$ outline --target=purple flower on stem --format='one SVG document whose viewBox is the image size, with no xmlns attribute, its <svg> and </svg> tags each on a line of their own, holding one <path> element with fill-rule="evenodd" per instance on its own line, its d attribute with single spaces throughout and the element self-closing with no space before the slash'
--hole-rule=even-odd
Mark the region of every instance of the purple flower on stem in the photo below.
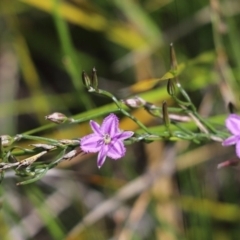
<svg viewBox="0 0 240 240">
<path fill-rule="evenodd" d="M 240 158 L 240 116 L 236 114 L 230 114 L 228 118 L 227 118 L 225 123 L 228 130 L 231 132 L 232 136 L 231 136 L 223 141 L 222 144 L 224 146 L 236 145 L 236 153 L 239 158 Z"/>
<path fill-rule="evenodd" d="M 93 131 L 93 133 L 86 136 L 81 139 L 81 149 L 85 152 L 89 152 L 94 153 L 99 152 L 98 155 L 97 164 L 99 168 L 103 165 L 107 156 L 115 160 L 124 157 L 126 149 L 122 141 L 129 138 L 135 133 L 131 131 L 121 131 L 119 128 L 119 120 L 115 114 L 111 114 L 105 118 L 101 126 L 96 122 L 90 119 L 90 125 Z"/>
</svg>

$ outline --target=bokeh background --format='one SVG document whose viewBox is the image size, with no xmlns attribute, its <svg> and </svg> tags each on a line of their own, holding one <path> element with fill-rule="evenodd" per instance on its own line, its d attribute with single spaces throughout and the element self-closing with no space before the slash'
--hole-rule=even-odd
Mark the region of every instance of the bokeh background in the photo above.
<svg viewBox="0 0 240 240">
<path fill-rule="evenodd" d="M 152 86 L 152 80 L 162 77 L 170 68 L 169 45 L 173 42 L 179 64 L 183 64 L 184 68 L 179 78 L 182 85 L 189 94 L 203 117 L 219 116 L 227 116 L 228 112 L 227 105 L 230 101 L 239 106 L 240 56 L 240 2 L 236 0 L 113 0 L 109 1 L 71 0 L 0 0 L 0 134 L 13 135 L 34 129 L 47 123 L 44 117 L 53 112 L 61 112 L 69 116 L 99 108 L 112 102 L 108 99 L 89 94 L 84 87 L 81 80 L 81 74 L 83 70 L 90 73 L 93 67 L 97 68 L 99 79 L 99 87 L 112 93 L 121 99 L 131 96 L 145 94 L 146 99 L 160 106 L 163 101 L 167 101 L 169 105 L 175 105 L 166 90 L 166 81 L 162 80 L 156 85 Z M 1 184 L 0 239 L 33 240 L 122 239 L 205 240 L 210 239 L 223 240 L 240 239 L 240 204 L 239 172 L 238 168 L 217 169 L 217 164 L 235 156 L 234 148 L 223 148 L 220 143 L 207 142 L 203 145 L 198 145 L 185 141 L 179 142 L 154 142 L 150 144 L 137 143 L 129 146 L 126 156 L 118 161 L 107 160 L 104 166 L 99 170 L 96 165 L 96 155 L 90 155 L 64 162 L 36 183 L 17 187 L 18 178 L 10 170 Z M 57 126 L 48 130 L 36 132 L 36 135 L 59 139 L 64 138 L 75 139 L 87 134 L 91 131 L 87 123 L 62 127 Z M 153 117 L 141 109 L 131 113 L 148 126 L 162 125 L 161 120 Z M 121 128 L 136 131 L 138 126 L 131 120 L 119 115 Z M 224 117 L 217 123 L 224 128 Z M 139 85 L 143 81 L 150 84 Z M 101 117 L 95 120 L 101 122 Z M 156 170 L 153 175 L 150 170 Z"/>
</svg>

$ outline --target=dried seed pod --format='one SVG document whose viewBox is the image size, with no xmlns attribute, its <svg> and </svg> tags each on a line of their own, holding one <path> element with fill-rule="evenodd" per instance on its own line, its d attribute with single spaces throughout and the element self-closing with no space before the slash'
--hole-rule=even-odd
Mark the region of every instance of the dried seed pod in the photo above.
<svg viewBox="0 0 240 240">
<path fill-rule="evenodd" d="M 68 160 L 66 159 L 70 160 L 75 157 L 79 155 L 85 155 L 86 153 L 82 151 L 82 150 L 78 148 L 78 149 L 73 150 L 64 155 L 62 159 L 64 160 Z"/>
<path fill-rule="evenodd" d="M 80 141 L 78 140 L 63 139 L 59 140 L 60 143 L 68 145 L 79 145 Z"/>
<path fill-rule="evenodd" d="M 53 148 L 57 148 L 55 146 L 47 144 L 30 144 L 30 146 L 32 146 L 36 148 L 40 148 L 46 150 L 52 150 Z"/>
</svg>

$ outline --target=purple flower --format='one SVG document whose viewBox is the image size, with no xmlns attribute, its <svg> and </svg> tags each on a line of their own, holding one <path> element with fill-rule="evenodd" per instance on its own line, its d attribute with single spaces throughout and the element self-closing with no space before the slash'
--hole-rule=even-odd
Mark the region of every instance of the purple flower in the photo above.
<svg viewBox="0 0 240 240">
<path fill-rule="evenodd" d="M 236 114 L 230 114 L 228 118 L 227 118 L 225 123 L 228 130 L 231 132 L 232 136 L 231 136 L 223 141 L 222 144 L 224 146 L 235 145 L 236 143 L 236 153 L 239 158 L 240 158 L 240 116 Z"/>
<path fill-rule="evenodd" d="M 131 131 L 121 131 L 119 128 L 119 122 L 117 116 L 113 114 L 108 115 L 103 121 L 101 127 L 97 122 L 90 120 L 90 125 L 93 131 L 93 133 L 86 136 L 81 139 L 81 149 L 85 152 L 89 152 L 94 153 L 99 152 L 98 155 L 97 164 L 99 168 L 103 165 L 107 156 L 115 160 L 121 158 L 125 155 L 126 150 L 123 143 L 123 140 L 131 137 L 135 133 Z"/>
</svg>

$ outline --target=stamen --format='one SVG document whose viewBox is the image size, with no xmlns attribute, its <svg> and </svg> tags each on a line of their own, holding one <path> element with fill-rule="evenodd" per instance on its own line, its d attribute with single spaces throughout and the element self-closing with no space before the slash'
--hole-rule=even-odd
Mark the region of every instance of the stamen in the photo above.
<svg viewBox="0 0 240 240">
<path fill-rule="evenodd" d="M 111 142 L 111 138 L 109 134 L 105 134 L 104 137 L 104 142 L 105 144 L 109 144 Z"/>
</svg>

